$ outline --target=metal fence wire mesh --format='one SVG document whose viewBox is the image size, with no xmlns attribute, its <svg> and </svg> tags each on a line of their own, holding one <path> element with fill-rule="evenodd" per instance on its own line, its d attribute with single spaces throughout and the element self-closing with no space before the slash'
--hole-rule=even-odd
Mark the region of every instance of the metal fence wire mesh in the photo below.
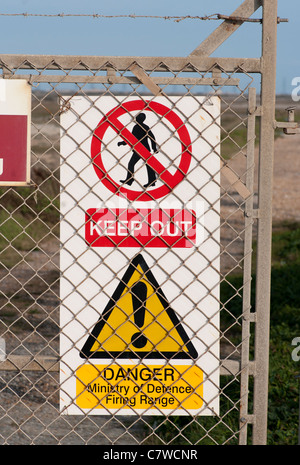
<svg viewBox="0 0 300 465">
<path fill-rule="evenodd" d="M 59 361 L 82 347 L 104 310 L 91 301 L 84 304 L 94 315 L 93 324 L 87 323 L 83 327 L 80 312 L 69 307 L 67 320 L 59 317 L 62 300 L 60 289 L 61 274 L 68 280 L 67 270 L 61 270 L 60 255 L 79 233 L 76 225 L 68 223 L 71 232 L 68 238 L 59 230 L 65 214 L 61 201 L 74 179 L 83 184 L 86 195 L 92 195 L 94 187 L 100 180 L 89 183 L 80 167 L 68 183 L 61 170 L 72 167 L 74 154 L 92 162 L 89 146 L 96 128 L 89 125 L 86 115 L 94 109 L 100 121 L 106 114 L 101 105 L 108 97 L 118 107 L 131 99 L 152 102 L 158 101 L 129 69 L 133 62 L 124 69 L 107 63 L 97 67 L 87 60 L 43 63 L 25 58 L 16 65 L 2 60 L 5 79 L 27 78 L 32 86 L 31 141 L 31 184 L 26 187 L 2 187 L 0 191 L 0 293 L 2 354 L 0 368 L 0 440 L 2 444 L 232 444 L 247 443 L 247 424 L 251 423 L 252 394 L 250 349 L 252 343 L 250 327 L 255 321 L 251 306 L 252 245 L 256 203 L 257 132 L 255 119 L 256 97 L 252 71 L 240 64 L 227 73 L 216 63 L 201 72 L 189 63 L 180 69 L 167 63 L 158 63 L 150 69 L 141 67 L 162 90 L 164 101 L 174 113 L 187 98 L 190 106 L 209 113 L 209 125 L 219 136 L 215 143 L 196 127 L 192 144 L 205 143 L 207 160 L 213 154 L 218 160 L 218 171 L 213 175 L 219 196 L 212 201 L 209 192 L 212 180 L 209 167 L 200 186 L 192 176 L 185 179 L 186 187 L 209 203 L 209 210 L 218 217 L 217 230 L 204 230 L 204 241 L 212 241 L 211 256 L 205 256 L 205 267 L 199 272 L 189 265 L 196 248 L 189 249 L 191 256 L 183 257 L 174 243 L 160 248 L 166 261 L 171 253 L 174 266 L 171 272 L 163 258 L 151 260 L 151 249 L 148 242 L 140 244 L 139 253 L 145 257 L 150 272 L 157 277 L 163 292 L 167 283 L 175 288 L 175 297 L 167 303 L 176 309 L 176 298 L 186 299 L 188 309 L 205 316 L 205 311 L 196 290 L 191 296 L 187 293 L 190 285 L 201 287 L 206 298 L 210 296 L 219 311 L 210 317 L 218 336 L 211 344 L 205 340 L 203 352 L 214 358 L 213 366 L 220 370 L 220 384 L 216 387 L 219 404 L 219 412 L 215 415 L 190 414 L 183 404 L 186 415 L 174 415 L 169 409 L 166 414 L 161 404 L 152 415 L 143 415 L 128 399 L 112 410 L 108 405 L 88 411 L 79 406 L 80 414 L 66 415 L 59 406 L 60 397 L 65 397 L 69 407 L 77 401 L 60 382 Z M 106 284 L 94 292 L 108 302 L 130 263 L 121 242 L 106 250 Z M 96 286 L 93 265 L 80 261 L 74 283 L 68 281 L 78 300 L 86 298 L 83 289 L 86 283 Z M 107 168 L 106 177 L 113 176 L 115 166 L 122 163 L 124 175 L 131 149 L 127 146 L 122 149 L 123 159 L 106 147 L 114 161 Z M 159 148 L 166 158 L 164 166 L 168 166 L 168 142 L 179 137 L 168 127 L 166 136 Z M 178 318 L 188 334 L 187 346 L 197 338 L 191 326 Z M 106 360 L 107 366 L 122 366 L 123 359 L 113 355 Z M 157 115 L 150 129 L 156 136 L 159 125 L 165 124 L 161 115 Z M 217 274 L 217 285 L 213 288 L 207 284 L 204 275 Z M 210 114 L 209 101 L 219 101 L 219 114 Z M 73 340 L 64 334 L 71 323 L 77 327 Z M 77 255 L 68 254 L 68 266 L 76 265 Z M 86 136 L 78 138 L 78 123 L 83 125 Z M 71 199 L 73 209 L 82 207 L 76 196 Z M 121 138 L 117 128 L 110 137 L 117 143 Z M 62 149 L 64 141 L 72 139 L 69 152 Z M 109 257 L 117 252 L 119 258 L 110 266 Z M 84 102 L 85 108 L 71 107 L 75 101 Z M 195 113 L 184 121 L 193 126 Z M 142 164 L 136 164 L 136 173 L 144 173 Z M 100 200 L 84 208 L 99 208 Z M 147 356 L 139 361 L 145 367 L 149 366 Z M 220 358 L 213 349 L 214 344 L 220 347 Z M 170 338 L 170 331 L 165 327 L 164 338 Z M 61 337 L 69 339 L 60 349 Z M 69 115 L 71 119 L 68 127 L 64 122 Z M 213 376 L 208 366 L 206 376 Z M 116 334 L 111 326 L 110 338 Z M 206 170 L 205 157 L 201 167 Z M 221 322 L 215 326 L 215 317 Z M 77 377 L 70 366 L 71 375 Z M 147 213 L 142 218 L 148 222 Z"/>
</svg>

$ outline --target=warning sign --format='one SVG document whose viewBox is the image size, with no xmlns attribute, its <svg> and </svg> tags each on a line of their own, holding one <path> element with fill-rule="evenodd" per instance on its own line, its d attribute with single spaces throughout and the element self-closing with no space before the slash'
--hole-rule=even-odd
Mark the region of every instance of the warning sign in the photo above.
<svg viewBox="0 0 300 465">
<path fill-rule="evenodd" d="M 148 201 L 165 196 L 181 182 L 188 171 L 191 160 L 191 142 L 189 133 L 181 118 L 167 106 L 157 102 L 138 100 L 123 103 L 109 111 L 102 119 L 96 129 L 92 140 L 91 151 L 95 171 L 106 187 L 112 192 L 118 195 L 124 195 L 130 200 Z M 153 131 L 144 123 L 147 112 L 152 112 L 159 120 L 161 125 L 165 124 L 165 119 L 176 132 L 180 141 L 181 149 L 178 165 L 174 174 L 159 160 L 158 154 L 159 150 Z M 105 167 L 103 151 L 105 133 L 109 127 L 113 129 L 122 140 L 118 145 L 126 145 L 134 151 L 128 164 L 127 174 L 122 187 L 118 180 L 112 177 Z M 155 186 L 157 177 L 162 182 L 161 186 L 146 192 L 142 190 L 129 190 L 126 185 L 132 185 L 134 178 L 134 167 L 140 159 L 147 161 L 148 182 L 142 187 L 150 188 Z M 137 111 L 136 122 L 131 133 L 120 119 L 125 114 L 130 116 Z M 150 152 L 148 137 L 152 146 L 154 153 Z"/>
<path fill-rule="evenodd" d="M 86 215 L 85 232 L 85 238 L 88 244 L 92 247 L 107 247 L 118 246 L 119 248 L 134 247 L 158 247 L 189 248 L 195 246 L 197 225 L 195 212 L 185 209 L 122 209 L 104 208 L 96 209 L 87 209 Z"/>
<path fill-rule="evenodd" d="M 69 98 L 70 110 L 62 112 L 60 124 L 62 129 L 60 179 L 62 189 L 60 197 L 61 222 L 60 283 L 60 321 L 61 327 L 60 350 L 60 408 L 64 415 L 216 415 L 219 411 L 219 322 L 220 240 L 219 236 L 220 162 L 218 150 L 220 142 L 220 100 L 216 97 L 185 96 L 133 97 L 110 95 L 106 96 L 74 96 Z"/>
<path fill-rule="evenodd" d="M 138 255 L 130 265 L 100 318 L 80 353 L 82 357 L 91 358 L 131 358 L 176 359 L 197 358 L 197 353 L 193 345 L 189 340 L 181 322 L 171 308 L 142 255 Z"/>
<path fill-rule="evenodd" d="M 144 365 L 135 365 L 129 364 L 120 366 L 116 364 L 108 365 L 85 365 L 79 368 L 76 373 L 77 379 L 77 404 L 82 408 L 110 409 L 116 411 L 124 408 L 129 409 L 137 409 L 143 413 L 150 410 L 156 414 L 163 410 L 171 411 L 180 407 L 186 410 L 198 410 L 203 404 L 203 373 L 197 366 L 175 365 L 152 365 L 148 367 Z"/>
</svg>

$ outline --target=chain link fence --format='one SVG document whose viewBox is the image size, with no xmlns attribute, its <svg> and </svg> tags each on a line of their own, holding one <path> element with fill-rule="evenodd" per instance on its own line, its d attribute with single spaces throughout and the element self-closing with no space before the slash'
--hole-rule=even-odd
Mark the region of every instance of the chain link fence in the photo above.
<svg viewBox="0 0 300 465">
<path fill-rule="evenodd" d="M 253 308 L 253 245 L 257 240 L 259 133 L 258 117 L 262 112 L 256 93 L 256 75 L 263 72 L 260 59 L 168 58 L 134 58 L 1 56 L 4 79 L 27 79 L 32 87 L 31 138 L 31 183 L 26 187 L 1 187 L 0 277 L 1 287 L 0 437 L 2 444 L 90 444 L 163 445 L 244 444 L 248 442 L 255 409 L 253 340 L 258 317 Z M 163 160 L 163 170 L 155 169 L 155 183 L 147 191 L 150 201 L 176 225 L 176 212 L 157 202 L 158 189 L 166 185 L 165 172 L 173 174 L 172 164 L 184 175 L 185 169 L 170 153 L 168 145 L 173 139 L 178 144 L 177 159 L 184 153 L 190 154 L 192 169 L 182 183 L 190 201 L 201 198 L 206 213 L 214 216 L 203 223 L 201 244 L 194 243 L 188 229 L 181 229 L 178 237 L 170 226 L 169 235 L 154 234 L 133 247 L 108 234 L 109 246 L 102 242 L 98 227 L 106 207 L 106 228 L 115 226 L 119 219 L 110 201 L 117 197 L 122 209 L 125 189 L 130 203 L 131 192 L 145 193 L 146 167 L 139 150 L 127 141 L 121 148 L 126 128 L 132 134 L 133 120 L 143 109 L 149 122 L 147 138 L 151 131 Z M 154 368 L 158 358 L 160 368 L 174 366 L 179 385 L 188 388 L 183 398 L 176 392 L 169 396 L 175 404 L 166 408 L 158 401 L 164 396 L 156 394 L 155 405 L 138 406 L 117 388 L 118 383 L 109 382 L 105 369 L 116 367 L 132 371 L 137 366 L 152 370 L 152 383 L 163 386 Z M 203 378 L 196 383 L 181 372 L 183 351 L 189 361 L 188 370 L 200 368 L 213 387 L 211 397 L 203 395 Z M 180 118 L 193 136 L 190 144 L 184 142 L 180 127 L 166 122 L 166 114 L 152 109 L 156 101 Z M 144 307 L 143 325 L 123 308 L 124 293 L 129 292 L 133 309 L 136 313 Z M 91 154 L 93 140 L 107 156 L 104 166 Z M 79 366 L 97 367 L 92 379 L 80 378 Z M 112 108 L 124 110 L 124 122 L 117 128 L 123 114 L 112 123 L 108 115 Z M 154 332 L 147 333 L 145 319 L 148 310 L 157 326 Z M 100 396 L 90 386 L 96 381 L 112 388 Z M 149 226 L 152 206 L 145 213 L 139 203 L 142 224 Z M 134 171 L 127 169 L 133 148 L 139 152 Z M 134 290 L 131 282 L 134 272 L 138 272 L 137 282 L 144 282 L 144 289 Z M 123 319 L 119 327 L 114 326 L 112 309 L 118 309 Z M 198 412 L 187 402 L 196 395 L 202 406 Z M 89 239 L 79 228 L 86 226 L 98 234 Z M 151 298 L 157 298 L 164 309 L 152 311 Z M 156 358 L 151 361 L 145 343 L 152 343 Z M 109 120 L 111 133 L 106 140 L 101 130 Z M 128 182 L 135 173 L 135 184 L 116 181 L 120 172 Z M 143 394 L 143 386 L 133 379 L 131 388 Z M 140 337 L 139 343 L 129 339 L 133 326 Z M 105 202 L 94 193 L 98 188 L 108 193 Z M 127 102 L 142 102 L 144 106 L 128 110 Z M 199 321 L 211 330 L 211 340 L 199 327 Z M 188 241 L 184 253 L 176 242 L 179 238 Z M 72 365 L 73 354 L 81 355 L 81 365 Z M 84 252 L 76 246 L 78 237 L 85 241 Z M 176 195 L 176 189 L 167 184 L 167 196 Z M 116 406 L 112 398 L 118 394 L 123 404 Z M 197 147 L 205 147 L 200 163 Z M 163 320 L 162 315 L 168 314 L 173 326 Z M 85 168 L 92 171 L 95 178 L 86 177 Z M 98 264 L 84 258 L 97 255 Z M 159 246 L 150 246 L 153 239 L 162 241 Z M 94 203 L 85 202 L 86 197 L 94 195 Z M 199 127 L 199 118 L 204 116 L 205 124 Z M 70 187 L 74 179 L 77 183 L 71 192 Z M 115 294 L 120 282 L 123 289 Z M 76 157 L 80 167 L 73 167 Z M 192 261 L 195 256 L 200 268 Z M 115 174 L 116 165 L 122 169 Z M 147 341 L 140 338 L 143 331 Z"/>
</svg>

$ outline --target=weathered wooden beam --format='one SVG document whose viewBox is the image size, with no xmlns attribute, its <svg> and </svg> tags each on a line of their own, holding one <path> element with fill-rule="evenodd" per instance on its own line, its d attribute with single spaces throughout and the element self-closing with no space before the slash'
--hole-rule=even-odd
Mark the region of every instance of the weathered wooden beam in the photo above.
<svg viewBox="0 0 300 465">
<path fill-rule="evenodd" d="M 190 56 L 209 56 L 232 34 L 245 22 L 241 19 L 235 20 L 229 19 L 225 19 L 225 21 L 212 32 L 198 47 L 191 52 Z M 249 18 L 261 5 L 261 0 L 245 0 L 229 17 Z"/>
</svg>

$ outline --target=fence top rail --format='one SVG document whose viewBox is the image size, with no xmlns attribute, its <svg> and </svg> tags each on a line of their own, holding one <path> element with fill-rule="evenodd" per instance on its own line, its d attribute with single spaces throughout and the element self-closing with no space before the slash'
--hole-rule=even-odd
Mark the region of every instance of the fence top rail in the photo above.
<svg viewBox="0 0 300 465">
<path fill-rule="evenodd" d="M 9 70 L 17 69 L 56 70 L 105 70 L 109 67 L 119 71 L 128 71 L 134 62 L 142 67 L 145 71 L 158 72 L 209 72 L 215 69 L 219 69 L 225 72 L 236 72 L 261 73 L 261 58 L 240 58 L 206 57 L 189 56 L 187 57 L 146 57 L 124 56 L 93 56 L 61 55 L 34 55 L 2 54 L 0 57 L 0 66 Z"/>
</svg>

